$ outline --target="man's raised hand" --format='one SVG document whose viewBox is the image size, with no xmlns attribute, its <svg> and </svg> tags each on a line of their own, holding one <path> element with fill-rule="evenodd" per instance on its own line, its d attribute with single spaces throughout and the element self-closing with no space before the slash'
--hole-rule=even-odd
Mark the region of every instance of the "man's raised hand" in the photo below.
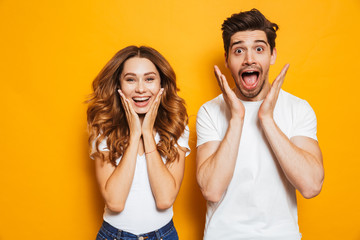
<svg viewBox="0 0 360 240">
<path fill-rule="evenodd" d="M 245 109 L 242 103 L 231 88 L 229 86 L 225 76 L 221 73 L 220 69 L 215 64 L 214 68 L 214 72 L 217 79 L 219 85 L 223 94 L 224 99 L 231 112 L 231 116 L 234 117 L 239 117 L 243 120 L 245 113 Z"/>
<path fill-rule="evenodd" d="M 289 64 L 286 64 L 283 68 L 279 75 L 276 78 L 272 84 L 272 85 L 266 97 L 261 105 L 259 109 L 258 115 L 261 122 L 262 121 L 268 119 L 273 119 L 273 113 L 279 94 L 280 90 L 285 78 L 285 76 L 289 67 Z"/>
</svg>

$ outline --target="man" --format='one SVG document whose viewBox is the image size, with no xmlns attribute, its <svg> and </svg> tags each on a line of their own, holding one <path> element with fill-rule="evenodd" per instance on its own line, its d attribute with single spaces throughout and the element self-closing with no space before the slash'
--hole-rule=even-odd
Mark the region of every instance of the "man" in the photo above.
<svg viewBox="0 0 360 240">
<path fill-rule="evenodd" d="M 227 81 L 216 65 L 215 74 L 223 94 L 201 106 L 197 118 L 197 181 L 208 204 L 204 239 L 209 240 L 227 239 L 268 240 L 296 240 L 301 238 L 297 222 L 296 188 L 306 198 L 312 198 L 320 193 L 324 176 L 321 151 L 318 144 L 316 134 L 316 116 L 308 103 L 280 89 L 289 65 L 286 65 L 271 86 L 268 78 L 269 66 L 275 63 L 276 57 L 275 39 L 278 26 L 270 22 L 256 9 L 232 15 L 222 25 L 226 65 L 231 73 L 236 85 L 233 90 L 229 88 Z"/>
</svg>

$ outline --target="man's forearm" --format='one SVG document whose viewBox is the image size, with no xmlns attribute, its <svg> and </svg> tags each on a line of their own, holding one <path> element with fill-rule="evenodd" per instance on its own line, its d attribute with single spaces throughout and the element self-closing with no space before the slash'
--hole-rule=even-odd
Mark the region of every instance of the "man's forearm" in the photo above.
<svg viewBox="0 0 360 240">
<path fill-rule="evenodd" d="M 290 141 L 284 133 L 282 132 L 273 119 L 264 119 L 260 121 L 266 137 L 285 175 L 291 184 L 306 198 L 312 198 L 320 193 L 324 176 L 321 152 L 316 141 L 306 137 L 295 137 L 299 139 L 294 142 Z"/>
<path fill-rule="evenodd" d="M 226 133 L 224 138 L 214 151 L 211 147 L 201 146 L 198 149 L 198 157 L 206 156 L 206 152 L 213 151 L 215 152 L 209 156 L 198 166 L 197 179 L 201 190 L 206 200 L 216 202 L 218 202 L 227 188 L 232 178 L 237 158 L 243 123 L 243 118 L 238 118 L 236 119 L 231 119 Z"/>
</svg>

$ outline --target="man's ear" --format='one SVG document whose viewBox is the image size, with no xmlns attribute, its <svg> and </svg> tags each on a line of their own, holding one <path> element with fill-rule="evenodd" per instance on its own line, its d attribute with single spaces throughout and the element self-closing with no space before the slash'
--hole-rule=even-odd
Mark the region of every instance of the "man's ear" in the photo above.
<svg viewBox="0 0 360 240">
<path fill-rule="evenodd" d="M 276 48 L 273 48 L 273 50 L 271 56 L 270 63 L 271 65 L 275 64 L 276 59 L 277 55 L 277 51 Z"/>
<path fill-rule="evenodd" d="M 227 53 L 226 51 L 224 55 L 225 59 L 225 65 L 227 69 L 228 67 L 228 63 L 227 62 L 228 58 Z"/>
</svg>

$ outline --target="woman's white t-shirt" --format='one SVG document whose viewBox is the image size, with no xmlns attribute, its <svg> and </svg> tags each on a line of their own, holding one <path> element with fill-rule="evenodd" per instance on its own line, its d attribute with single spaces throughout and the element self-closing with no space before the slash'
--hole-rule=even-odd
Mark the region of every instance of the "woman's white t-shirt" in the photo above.
<svg viewBox="0 0 360 240">
<path fill-rule="evenodd" d="M 136 167 L 132 184 L 123 211 L 119 213 L 113 212 L 105 206 L 103 218 L 108 223 L 117 228 L 137 235 L 157 230 L 167 224 L 173 218 L 173 211 L 172 207 L 165 210 L 158 210 L 152 193 L 148 175 L 145 154 L 141 155 L 137 155 Z M 178 145 L 187 149 L 186 156 L 188 156 L 190 152 L 190 148 L 188 144 L 189 134 L 189 129 L 186 125 L 183 135 L 177 141 Z M 99 145 L 99 151 L 108 151 L 106 143 L 106 138 Z M 160 139 L 158 132 L 155 136 L 156 143 L 158 143 Z M 117 166 L 121 160 L 121 157 L 116 160 Z M 164 164 L 166 159 L 162 157 Z"/>
</svg>

